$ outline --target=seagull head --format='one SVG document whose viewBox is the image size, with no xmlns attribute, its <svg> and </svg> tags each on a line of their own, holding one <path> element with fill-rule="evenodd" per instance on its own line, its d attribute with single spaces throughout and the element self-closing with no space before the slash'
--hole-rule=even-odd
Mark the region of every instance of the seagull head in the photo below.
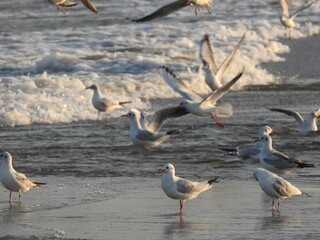
<svg viewBox="0 0 320 240">
<path fill-rule="evenodd" d="M 168 163 L 169 164 L 165 164 L 161 169 L 156 172 L 158 173 L 174 173 L 175 171 L 174 166 L 172 164 Z"/>
<path fill-rule="evenodd" d="M 0 161 L 3 162 L 7 163 L 8 165 L 8 162 L 12 162 L 12 157 L 10 153 L 8 152 L 2 152 L 0 155 Z"/>
<path fill-rule="evenodd" d="M 191 101 L 187 99 L 182 99 L 179 105 L 179 107 L 185 107 L 191 103 Z"/>
<path fill-rule="evenodd" d="M 97 86 L 94 84 L 90 86 L 85 88 L 86 89 L 88 89 L 97 90 Z"/>
<path fill-rule="evenodd" d="M 202 66 L 203 64 L 202 69 L 202 70 L 206 71 L 204 70 L 210 70 L 210 65 L 204 60 L 202 60 Z"/>
<path fill-rule="evenodd" d="M 263 126 L 260 130 L 260 135 L 268 135 L 274 133 L 276 133 L 276 130 L 272 129 L 271 127 L 266 125 L 267 126 Z"/>
<path fill-rule="evenodd" d="M 132 109 L 129 111 L 130 112 L 126 114 L 121 116 L 122 117 L 127 117 L 131 119 L 138 117 L 137 118 L 139 119 L 141 115 L 139 110 L 135 109 Z"/>
<path fill-rule="evenodd" d="M 320 118 L 320 109 L 318 109 L 316 110 L 311 112 L 311 116 L 315 118 Z"/>
</svg>

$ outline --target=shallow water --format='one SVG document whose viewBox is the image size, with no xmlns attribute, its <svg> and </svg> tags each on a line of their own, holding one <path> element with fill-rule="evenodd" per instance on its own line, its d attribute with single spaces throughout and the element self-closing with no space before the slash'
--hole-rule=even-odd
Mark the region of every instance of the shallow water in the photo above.
<svg viewBox="0 0 320 240">
<path fill-rule="evenodd" d="M 152 1 L 133 1 L 129 2 L 93 0 L 100 12 L 96 17 L 81 5 L 68 9 L 66 16 L 56 11 L 55 7 L 35 0 L 26 2 L 2 0 L 0 4 L 0 76 L 0 125 L 1 151 L 9 151 L 13 156 L 15 168 L 36 181 L 48 183 L 42 187 L 23 194 L 21 204 L 17 203 L 17 193 L 11 208 L 7 201 L 9 192 L 0 185 L 0 238 L 8 239 L 226 239 L 319 239 L 319 196 L 319 156 L 320 132 L 298 135 L 296 122 L 283 114 L 269 111 L 266 107 L 280 107 L 298 111 L 305 117 L 313 110 L 319 107 L 319 78 L 311 68 L 318 69 L 316 62 L 308 64 L 309 72 L 299 72 L 304 63 L 287 67 L 284 57 L 296 60 L 298 53 L 289 49 L 292 45 L 282 39 L 283 31 L 278 19 L 279 7 L 276 1 L 262 3 L 258 0 L 247 2 L 231 0 L 215 3 L 213 15 L 203 12 L 196 18 L 190 9 L 185 9 L 162 19 L 150 23 L 136 24 L 128 20 L 148 13 L 163 4 Z M 203 80 L 203 73 L 199 71 L 198 44 L 204 34 L 209 32 L 218 64 L 229 53 L 247 28 L 247 37 L 222 81 L 229 81 L 245 64 L 246 72 L 235 89 L 239 90 L 228 94 L 222 99 L 233 104 L 234 112 L 233 117 L 221 119 L 227 128 L 222 129 L 209 118 L 188 116 L 168 121 L 163 130 L 181 129 L 181 133 L 172 137 L 157 148 L 148 151 L 132 146 L 128 137 L 129 121 L 119 116 L 133 108 L 145 109 L 149 114 L 164 107 L 177 105 L 180 100 L 159 76 L 158 66 L 166 64 L 199 93 L 205 94 L 209 92 Z M 314 163 L 317 168 L 300 170 L 284 177 L 313 197 L 301 196 L 283 200 L 281 214 L 272 215 L 270 199 L 262 191 L 252 176 L 252 170 L 260 166 L 256 159 L 242 160 L 229 155 L 219 148 L 244 147 L 255 143 L 260 127 L 266 123 L 279 132 L 273 136 L 275 148 L 308 163 Z M 169 162 L 175 165 L 177 175 L 197 181 L 219 176 L 220 182 L 197 198 L 186 202 L 182 220 L 178 215 L 179 203 L 165 196 L 160 185 L 160 177 L 156 172 L 162 165 Z M 92 93 L 83 89 L 91 83 L 99 84 L 104 95 L 113 99 L 134 101 L 128 108 L 110 113 L 109 123 L 95 122 L 96 113 L 91 104 Z M 302 30 L 293 32 L 293 38 L 302 45 L 294 50 L 307 49 L 316 59 L 317 51 L 310 50 L 306 38 L 320 33 L 318 4 L 297 18 Z M 260 63 L 273 61 L 262 68 Z"/>
</svg>

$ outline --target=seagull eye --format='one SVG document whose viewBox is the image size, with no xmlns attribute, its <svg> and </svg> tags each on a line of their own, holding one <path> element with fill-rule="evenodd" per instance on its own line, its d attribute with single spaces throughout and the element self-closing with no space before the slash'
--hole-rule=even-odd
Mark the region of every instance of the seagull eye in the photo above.
<svg viewBox="0 0 320 240">
<path fill-rule="evenodd" d="M 167 169 L 169 169 L 168 165 L 166 168 Z"/>
</svg>

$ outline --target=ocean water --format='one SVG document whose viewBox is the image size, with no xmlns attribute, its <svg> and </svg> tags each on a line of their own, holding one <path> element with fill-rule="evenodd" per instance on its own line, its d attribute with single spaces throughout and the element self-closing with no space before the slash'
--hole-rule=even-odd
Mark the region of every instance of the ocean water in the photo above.
<svg viewBox="0 0 320 240">
<path fill-rule="evenodd" d="M 319 239 L 319 157 L 320 133 L 297 135 L 298 126 L 294 120 L 280 113 L 270 112 L 266 107 L 280 107 L 298 111 L 305 117 L 313 110 L 319 107 L 319 78 L 315 75 L 277 74 L 274 66 L 284 64 L 287 56 L 293 57 L 289 42 L 283 39 L 285 31 L 279 22 L 280 7 L 276 1 L 215 1 L 212 15 L 203 11 L 195 17 L 192 8 L 186 8 L 165 18 L 150 22 L 138 24 L 129 21 L 147 14 L 164 4 L 156 1 L 109 1 L 93 0 L 101 14 L 93 15 L 79 3 L 64 15 L 53 6 L 41 1 L 2 0 L 0 4 L 0 92 L 0 121 L 1 151 L 8 151 L 13 155 L 15 168 L 36 181 L 48 182 L 46 186 L 24 193 L 22 204 L 18 204 L 16 194 L 11 208 L 7 201 L 9 192 L 0 185 L 0 236 L 4 239 L 203 239 Z M 199 43 L 204 34 L 209 34 L 217 63 L 221 63 L 247 30 L 246 38 L 222 81 L 227 82 L 245 66 L 247 71 L 231 92 L 222 99 L 233 104 L 234 112 L 232 117 L 221 119 L 227 128 L 222 129 L 210 119 L 187 116 L 169 121 L 162 130 L 182 129 L 181 133 L 171 138 L 157 148 L 148 151 L 132 146 L 128 137 L 129 121 L 120 117 L 131 108 L 143 109 L 150 115 L 163 107 L 178 105 L 180 98 L 166 84 L 159 74 L 159 66 L 166 65 L 198 93 L 205 94 L 210 91 L 205 84 L 198 57 Z M 296 197 L 282 201 L 282 213 L 272 216 L 270 199 L 264 194 L 252 176 L 252 171 L 260 164 L 254 159 L 240 160 L 219 149 L 229 147 L 244 147 L 255 143 L 259 128 L 267 123 L 279 132 L 273 138 L 275 148 L 317 166 L 313 169 L 304 169 L 284 177 L 313 197 Z M 165 197 L 160 185 L 160 176 L 155 172 L 167 162 L 174 163 L 178 176 L 200 181 L 219 175 L 220 182 L 196 199 L 186 202 L 182 220 L 178 215 L 178 202 Z M 320 33 L 319 17 L 320 7 L 318 3 L 300 14 L 296 19 L 302 30 L 292 32 L 292 42 L 301 41 L 300 49 L 307 49 L 309 40 Z M 111 113 L 108 122 L 95 122 L 96 112 L 91 103 L 92 92 L 84 89 L 93 83 L 99 85 L 103 94 L 110 99 L 133 102 L 125 108 Z M 292 1 L 295 10 L 304 1 Z M 308 53 L 316 59 L 317 49 Z"/>
</svg>

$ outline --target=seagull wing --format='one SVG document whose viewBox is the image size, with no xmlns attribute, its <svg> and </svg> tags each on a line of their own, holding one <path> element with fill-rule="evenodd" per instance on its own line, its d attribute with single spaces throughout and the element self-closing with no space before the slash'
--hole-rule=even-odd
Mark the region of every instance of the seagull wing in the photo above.
<svg viewBox="0 0 320 240">
<path fill-rule="evenodd" d="M 289 182 L 283 179 L 279 178 L 274 181 L 272 185 L 273 189 L 282 197 L 290 197 L 292 195 L 291 192 L 291 187 L 293 187 Z"/>
<path fill-rule="evenodd" d="M 173 2 L 164 6 L 152 13 L 144 17 L 138 19 L 132 20 L 135 22 L 143 22 L 152 20 L 166 16 L 184 7 L 188 6 L 188 0 L 180 0 Z"/>
<path fill-rule="evenodd" d="M 141 130 L 137 133 L 136 138 L 142 141 L 155 141 L 161 137 L 163 136 L 158 136 L 151 132 L 146 130 Z"/>
<path fill-rule="evenodd" d="M 195 185 L 197 185 L 193 182 L 188 180 L 182 179 L 178 179 L 180 180 L 176 181 L 177 189 L 177 191 L 183 194 L 186 194 L 191 193 L 195 191 Z"/>
<path fill-rule="evenodd" d="M 280 5 L 282 9 L 282 14 L 286 16 L 287 17 L 289 17 L 289 12 L 288 5 L 286 1 L 287 0 L 279 0 Z"/>
<path fill-rule="evenodd" d="M 189 91 L 185 85 L 182 80 L 181 80 L 168 68 L 164 66 L 161 66 L 162 73 L 162 77 L 173 90 L 178 93 L 184 98 L 193 101 L 202 101 L 203 99 L 202 97 L 196 94 Z"/>
<path fill-rule="evenodd" d="M 200 47 L 199 56 L 202 62 L 206 62 L 209 65 L 215 75 L 217 73 L 218 69 L 215 63 L 213 52 L 210 42 L 208 34 L 205 34 L 203 38 L 200 43 Z"/>
<path fill-rule="evenodd" d="M 90 0 L 81 0 L 82 4 L 86 7 L 92 12 L 96 14 L 98 14 L 98 11 L 96 7 L 94 6 Z"/>
<path fill-rule="evenodd" d="M 216 74 L 216 78 L 219 79 L 221 79 L 223 75 L 233 59 L 236 52 L 237 52 L 241 45 L 244 40 L 246 33 L 246 31 L 238 43 L 234 48 L 232 52 L 228 55 L 219 68 Z"/>
<path fill-rule="evenodd" d="M 303 6 L 292 14 L 290 17 L 290 18 L 294 19 L 300 12 L 310 7 L 315 3 L 317 2 L 315 1 L 313 2 L 312 2 L 304 6 Z"/>
<path fill-rule="evenodd" d="M 304 120 L 301 115 L 297 112 L 289 110 L 282 109 L 276 108 L 266 108 L 272 111 L 275 111 L 283 113 L 289 116 L 291 116 L 295 118 L 299 125 L 302 130 Z"/>
<path fill-rule="evenodd" d="M 65 7 L 71 7 L 77 5 L 78 3 L 66 0 L 67 1 L 62 2 L 64 3 L 59 4 L 60 6 Z"/>
<path fill-rule="evenodd" d="M 185 109 L 181 107 L 170 107 L 158 111 L 155 113 L 152 120 L 149 124 L 149 125 L 148 129 L 155 132 L 159 131 L 164 122 L 170 118 L 174 118 L 182 116 L 188 114 L 189 112 Z"/>
<path fill-rule="evenodd" d="M 211 94 L 205 99 L 202 102 L 200 106 L 203 105 L 208 104 L 212 104 L 214 103 L 229 91 L 232 85 L 234 84 L 240 79 L 244 72 L 244 67 L 243 70 L 239 73 L 229 82 L 218 89 Z"/>
</svg>

